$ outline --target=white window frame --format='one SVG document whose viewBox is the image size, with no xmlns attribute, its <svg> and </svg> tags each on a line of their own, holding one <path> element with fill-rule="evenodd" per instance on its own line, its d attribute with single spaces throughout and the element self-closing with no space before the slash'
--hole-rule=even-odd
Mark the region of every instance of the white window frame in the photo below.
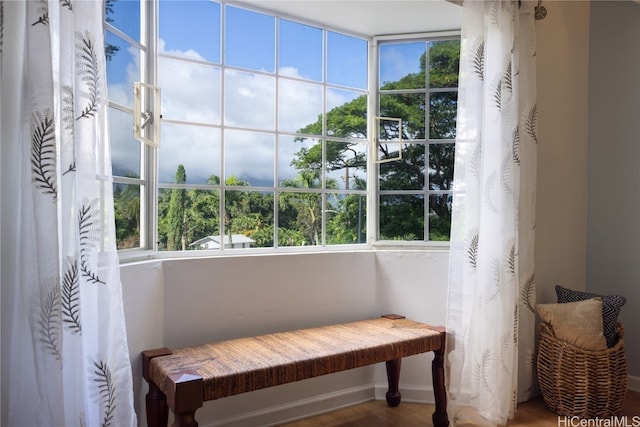
<svg viewBox="0 0 640 427">
<path fill-rule="evenodd" d="M 357 37 L 367 40 L 369 46 L 368 65 L 368 80 L 367 131 L 368 139 L 366 207 L 366 242 L 362 244 L 326 245 L 324 232 L 321 245 L 310 247 L 295 246 L 225 250 L 179 251 L 158 251 L 158 163 L 157 149 L 141 144 L 141 169 L 140 178 L 114 177 L 114 183 L 140 185 L 140 248 L 119 249 L 121 261 L 151 258 L 215 256 L 221 255 L 230 256 L 246 255 L 250 253 L 292 253 L 322 251 L 348 251 L 395 247 L 408 248 L 448 249 L 450 243 L 426 240 L 416 241 L 387 241 L 378 239 L 379 227 L 379 204 L 378 165 L 375 161 L 377 154 L 377 145 L 373 139 L 379 95 L 378 90 L 378 44 L 384 41 L 405 41 L 431 39 L 447 39 L 460 37 L 460 31 L 427 32 L 416 34 L 401 34 L 371 37 L 351 33 L 321 24 L 289 16 L 285 14 L 243 5 L 243 8 L 323 29 Z M 142 82 L 156 86 L 158 82 L 157 70 L 158 56 L 157 48 L 159 11 L 158 2 L 141 0 L 141 39 L 140 44 L 105 21 L 105 29 L 122 38 L 140 49 L 141 54 Z M 134 113 L 131 109 L 109 101 L 109 106 L 130 114 Z M 222 9 L 227 5 L 239 6 L 230 1 L 219 0 Z M 325 175 L 323 170 L 323 187 L 321 191 L 324 201 L 328 192 L 324 187 Z M 224 185 L 221 189 L 221 211 L 224 205 Z M 428 195 L 432 194 L 427 188 L 424 193 L 428 203 Z M 323 209 L 323 225 L 327 224 L 325 218 L 326 213 Z M 274 213 L 274 225 L 277 224 L 277 213 Z M 274 182 L 276 194 L 281 190 Z M 323 114 L 328 113 L 323 102 Z M 321 84 L 326 88 L 327 84 L 324 80 Z M 147 138 L 153 138 L 153 134 L 147 134 Z M 149 125 L 148 132 L 153 132 Z M 252 186 L 253 191 L 257 191 L 256 187 Z M 328 139 L 325 134 L 321 138 Z M 223 75 L 224 69 L 220 63 Z M 427 132 L 427 145 L 429 141 Z"/>
</svg>

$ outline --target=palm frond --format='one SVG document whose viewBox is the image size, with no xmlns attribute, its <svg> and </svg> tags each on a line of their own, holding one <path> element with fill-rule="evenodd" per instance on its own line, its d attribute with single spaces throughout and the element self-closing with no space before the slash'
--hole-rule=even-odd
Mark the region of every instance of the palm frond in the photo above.
<svg viewBox="0 0 640 427">
<path fill-rule="evenodd" d="M 519 127 L 516 127 L 513 132 L 513 145 L 512 149 L 513 159 L 516 164 L 516 165 L 520 165 L 520 134 Z"/>
<path fill-rule="evenodd" d="M 82 330 L 80 318 L 80 305 L 79 301 L 80 297 L 79 280 L 77 261 L 68 261 L 62 282 L 61 303 L 63 321 L 71 332 L 75 334 L 81 334 Z"/>
<path fill-rule="evenodd" d="M 529 111 L 527 115 L 526 121 L 526 125 L 525 125 L 527 132 L 537 144 L 538 143 L 537 136 L 537 105 L 534 105 Z"/>
<path fill-rule="evenodd" d="M 87 30 L 84 34 L 76 33 L 78 40 L 76 45 L 77 53 L 77 66 L 81 80 L 84 82 L 87 90 L 87 102 L 85 106 L 76 120 L 93 117 L 97 111 L 98 107 L 100 76 L 100 69 L 97 55 L 91 35 Z"/>
<path fill-rule="evenodd" d="M 513 91 L 512 65 L 512 61 L 510 57 L 509 58 L 506 65 L 504 74 L 503 79 L 505 87 L 509 92 Z"/>
<path fill-rule="evenodd" d="M 48 5 L 46 0 L 40 0 L 40 10 L 39 15 L 36 20 L 32 23 L 32 26 L 35 26 L 39 24 L 45 25 L 45 26 L 49 24 L 49 16 Z"/>
<path fill-rule="evenodd" d="M 97 274 L 92 271 L 90 264 L 91 249 L 94 247 L 93 241 L 96 240 L 100 230 L 99 225 L 99 218 L 98 199 L 89 202 L 84 200 L 78 214 L 79 239 L 80 245 L 80 270 L 84 276 L 92 283 L 104 283 Z"/>
<path fill-rule="evenodd" d="M 99 400 L 104 409 L 101 425 L 103 427 L 111 426 L 114 421 L 114 418 L 116 406 L 115 402 L 116 398 L 116 389 L 108 365 L 104 362 L 100 360 L 93 363 L 93 380 L 96 387 Z"/>
<path fill-rule="evenodd" d="M 490 366 L 492 361 L 492 357 L 491 350 L 487 348 L 483 353 L 480 361 L 476 364 L 474 373 L 475 375 L 476 382 L 481 386 L 487 391 L 492 394 L 494 394 L 489 384 L 488 379 L 490 375 Z"/>
<path fill-rule="evenodd" d="M 509 269 L 509 273 L 513 276 L 515 277 L 516 271 L 516 255 L 515 242 L 511 241 L 507 256 L 507 264 Z"/>
<path fill-rule="evenodd" d="M 468 242 L 467 249 L 467 258 L 469 262 L 474 270 L 477 268 L 478 255 L 479 249 L 479 233 L 475 230 Z"/>
<path fill-rule="evenodd" d="M 67 9 L 71 11 L 73 10 L 72 5 L 72 0 L 60 0 L 60 4 L 64 7 L 69 8 Z"/>
<path fill-rule="evenodd" d="M 498 79 L 497 83 L 495 84 L 495 88 L 493 97 L 494 103 L 498 111 L 502 110 L 501 109 L 502 99 L 502 79 Z"/>
<path fill-rule="evenodd" d="M 531 277 L 525 281 L 521 288 L 520 293 L 520 298 L 521 302 L 530 312 L 535 313 L 535 277 L 533 273 L 532 273 Z"/>
<path fill-rule="evenodd" d="M 503 190 L 506 195 L 511 195 L 513 191 L 513 173 L 512 158 L 510 155 L 506 155 L 503 159 L 501 166 L 501 182 Z"/>
<path fill-rule="evenodd" d="M 470 163 L 470 169 L 473 176 L 478 183 L 480 181 L 482 158 L 482 144 L 476 142 L 475 146 Z"/>
<path fill-rule="evenodd" d="M 484 39 L 480 38 L 474 42 L 473 48 L 473 67 L 475 74 L 479 77 L 481 81 L 484 81 L 484 68 L 485 48 L 485 44 Z"/>
<path fill-rule="evenodd" d="M 37 325 L 38 329 L 39 340 L 43 345 L 46 352 L 54 356 L 57 360 L 61 360 L 59 321 L 60 317 L 60 289 L 56 282 L 49 291 L 42 295 L 40 303 L 40 314 Z"/>
<path fill-rule="evenodd" d="M 55 202 L 57 196 L 56 183 L 56 154 L 54 122 L 50 111 L 46 110 L 42 112 L 37 112 L 33 114 L 31 124 L 31 141 L 32 149 L 31 157 L 32 173 L 36 188 L 42 190 L 44 194 L 51 194 Z"/>
<path fill-rule="evenodd" d="M 64 124 L 64 129 L 70 131 L 72 135 L 75 129 L 74 108 L 74 96 L 73 89 L 69 86 L 62 86 L 62 120 Z"/>
</svg>

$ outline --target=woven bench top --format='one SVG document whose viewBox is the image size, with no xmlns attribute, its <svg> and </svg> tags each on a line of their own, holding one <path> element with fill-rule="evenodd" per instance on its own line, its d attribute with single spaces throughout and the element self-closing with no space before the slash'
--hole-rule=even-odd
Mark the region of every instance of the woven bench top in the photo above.
<svg viewBox="0 0 640 427">
<path fill-rule="evenodd" d="M 197 346 L 171 350 L 173 354 L 152 358 L 149 367 L 149 376 L 166 395 L 167 391 L 166 377 L 194 374 L 203 378 L 203 401 L 211 400 L 336 372 L 440 349 L 443 345 L 442 332 L 432 329 L 429 325 L 402 318 L 383 318 L 370 320 L 235 339 Z"/>
</svg>

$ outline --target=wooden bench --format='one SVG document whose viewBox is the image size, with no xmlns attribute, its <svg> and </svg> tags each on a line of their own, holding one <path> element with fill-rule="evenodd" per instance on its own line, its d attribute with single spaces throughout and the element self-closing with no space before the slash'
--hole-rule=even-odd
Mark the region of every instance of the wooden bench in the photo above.
<svg viewBox="0 0 640 427">
<path fill-rule="evenodd" d="M 395 315 L 387 315 L 376 319 L 231 340 L 172 350 L 165 348 L 143 351 L 143 378 L 150 384 L 146 400 L 147 423 L 151 427 L 166 427 L 169 407 L 174 414 L 174 427 L 198 426 L 194 413 L 206 401 L 386 361 L 388 382 L 387 403 L 392 407 L 399 405 L 401 397 L 398 387 L 402 357 L 433 351 L 432 376 L 435 400 L 435 411 L 432 417 L 434 426 L 443 427 L 448 425 L 444 379 L 444 360 L 445 332 L 443 327 L 434 327 Z"/>
</svg>

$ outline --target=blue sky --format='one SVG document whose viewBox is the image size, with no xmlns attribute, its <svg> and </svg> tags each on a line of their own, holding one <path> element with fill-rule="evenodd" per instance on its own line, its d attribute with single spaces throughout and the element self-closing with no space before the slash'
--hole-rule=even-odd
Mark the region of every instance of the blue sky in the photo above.
<svg viewBox="0 0 640 427">
<path fill-rule="evenodd" d="M 222 59 L 220 28 L 221 5 L 212 1 L 161 0 L 159 4 L 159 48 L 161 53 L 194 60 L 189 62 L 160 58 L 158 70 L 162 96 L 164 117 L 219 125 L 221 121 L 220 69 L 205 63 L 220 64 Z M 311 81 L 281 86 L 278 92 L 279 128 L 294 131 L 316 120 L 322 110 L 323 94 L 316 82 L 322 82 L 323 64 L 322 50 L 323 34 L 320 28 L 281 19 L 279 23 L 279 70 L 281 74 Z M 226 63 L 234 66 L 273 73 L 275 69 L 276 21 L 274 17 L 234 7 L 227 7 Z M 163 129 L 160 153 L 160 180 L 171 180 L 179 163 L 185 164 L 188 181 L 199 181 L 221 170 L 215 147 L 219 147 L 221 135 L 207 127 L 172 125 Z M 228 70 L 224 77 L 227 94 L 224 106 L 225 122 L 250 129 L 275 129 L 275 78 L 258 74 Z M 329 83 L 367 89 L 366 63 L 368 50 L 366 41 L 335 32 L 327 34 L 327 79 Z M 233 137 L 238 150 L 228 152 L 226 169 L 249 180 L 253 184 L 260 182 L 273 184 L 274 162 L 274 141 L 262 133 L 246 132 Z M 110 99 L 132 108 L 132 81 L 140 81 L 139 50 L 107 31 L 107 42 L 121 48 L 107 65 Z M 419 50 L 424 51 L 424 42 L 400 48 L 394 45 L 384 49 L 393 66 L 381 67 L 383 81 L 395 80 L 418 69 Z M 114 165 L 136 169 L 135 142 L 130 134 L 131 122 L 112 124 L 112 141 Z M 118 0 L 113 3 L 113 25 L 135 40 L 139 39 L 140 19 L 137 0 Z M 348 102 L 360 93 L 331 88 L 324 101 L 330 108 Z M 279 166 L 286 168 L 300 146 L 290 142 L 279 147 Z M 126 116 L 114 115 L 121 121 Z M 286 174 L 293 174 L 294 170 L 285 170 Z M 240 150 L 241 146 L 246 148 L 245 155 Z"/>
</svg>

